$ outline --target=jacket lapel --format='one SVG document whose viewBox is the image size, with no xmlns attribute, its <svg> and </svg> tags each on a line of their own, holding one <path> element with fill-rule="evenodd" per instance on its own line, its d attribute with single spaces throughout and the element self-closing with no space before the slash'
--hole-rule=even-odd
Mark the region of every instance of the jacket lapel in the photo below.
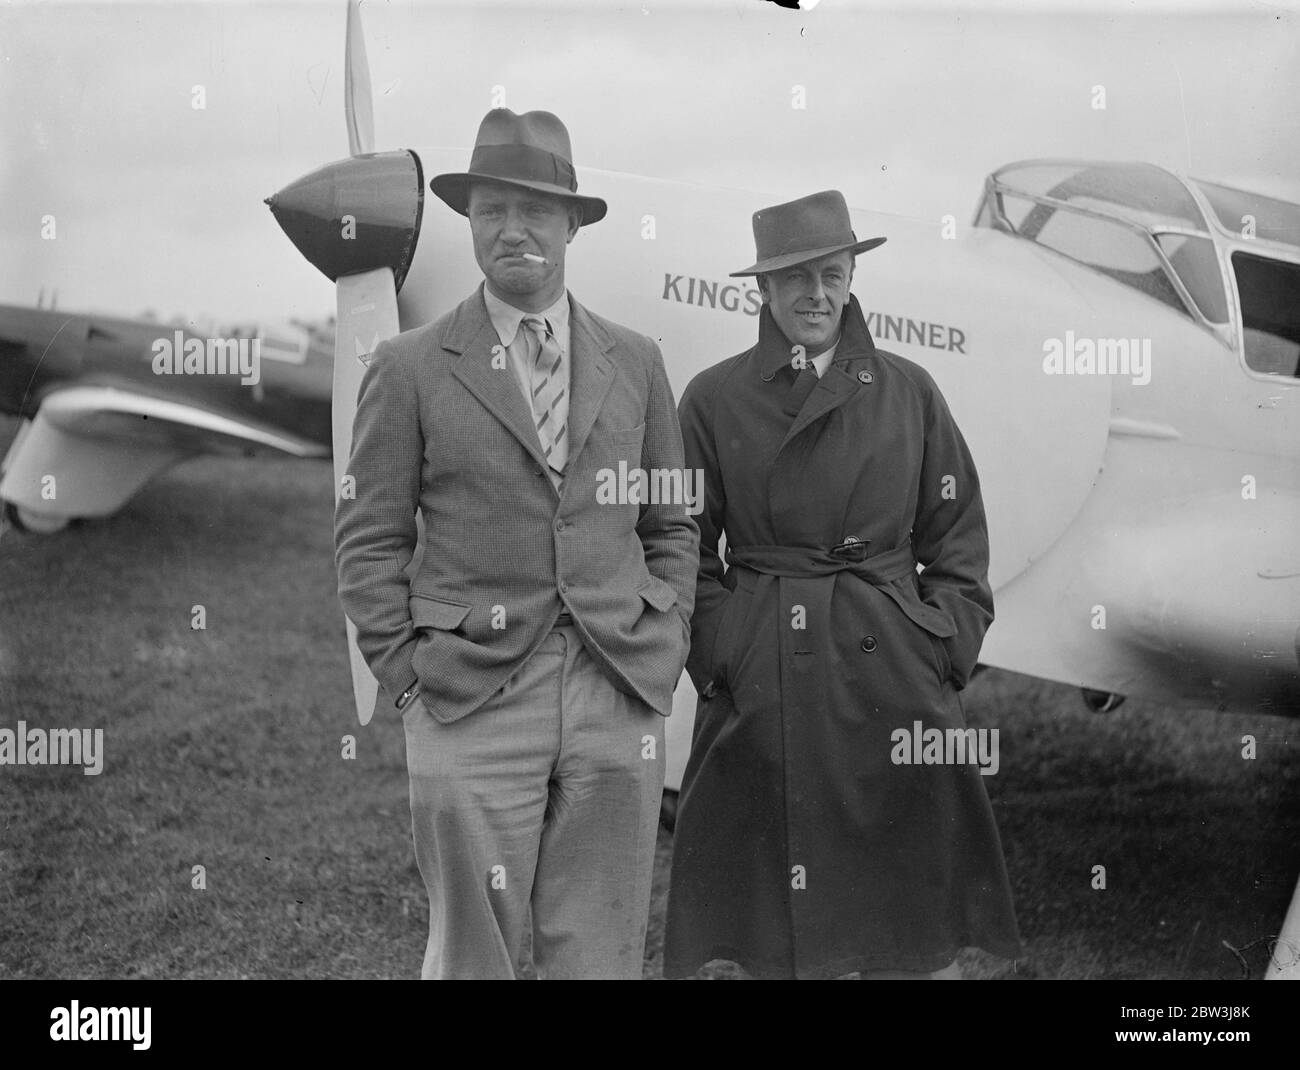
<svg viewBox="0 0 1300 1070">
<path fill-rule="evenodd" d="M 596 323 L 583 306 L 570 295 L 570 405 L 568 417 L 569 449 L 567 469 L 573 472 L 576 459 L 582 450 L 602 405 L 614 382 L 614 364 L 608 353 L 616 345 L 606 331 Z"/>
<path fill-rule="evenodd" d="M 782 443 L 782 450 L 797 435 L 815 421 L 869 389 L 871 383 L 862 383 L 855 372 L 850 372 L 846 365 L 875 355 L 875 349 L 859 305 L 855 296 L 851 295 L 845 312 L 840 340 L 831 363 L 807 397 L 790 427 Z M 780 334 L 773 321 L 772 328 Z"/>
<path fill-rule="evenodd" d="M 852 399 L 862 389 L 862 385 L 838 364 L 838 351 L 836 357 L 809 394 L 786 435 L 781 448 L 785 447 L 793 438 L 818 419 Z"/>
<path fill-rule="evenodd" d="M 536 430 L 508 358 L 493 367 L 493 349 L 501 343 L 486 311 L 481 285 L 479 290 L 458 308 L 442 342 L 443 349 L 459 354 L 452 373 L 514 436 L 542 469 L 547 466 Z"/>
</svg>

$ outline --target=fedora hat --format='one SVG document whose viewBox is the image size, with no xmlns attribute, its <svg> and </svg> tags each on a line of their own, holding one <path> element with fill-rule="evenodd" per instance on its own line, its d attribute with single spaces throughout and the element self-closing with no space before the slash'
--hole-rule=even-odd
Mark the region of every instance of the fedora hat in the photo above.
<svg viewBox="0 0 1300 1070">
<path fill-rule="evenodd" d="M 730 277 L 752 276 L 778 270 L 849 249 L 855 256 L 886 242 L 885 236 L 859 241 L 851 228 L 848 208 L 842 193 L 836 190 L 828 190 L 757 211 L 753 215 L 753 230 L 758 261 L 746 269 L 730 273 Z"/>
<path fill-rule="evenodd" d="M 568 131 L 556 115 L 545 111 L 532 111 L 518 115 L 506 107 L 490 110 L 480 124 L 468 172 L 436 175 L 430 182 L 431 190 L 457 213 L 466 216 L 470 185 L 474 180 L 488 180 L 511 186 L 534 190 L 580 204 L 583 210 L 582 226 L 596 222 L 605 216 L 608 206 L 600 198 L 578 195 Z"/>
</svg>

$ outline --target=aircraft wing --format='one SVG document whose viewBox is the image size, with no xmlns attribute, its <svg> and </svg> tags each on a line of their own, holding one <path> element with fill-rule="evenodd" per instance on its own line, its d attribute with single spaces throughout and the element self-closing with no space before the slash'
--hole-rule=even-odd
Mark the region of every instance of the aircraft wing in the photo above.
<svg viewBox="0 0 1300 1070">
<path fill-rule="evenodd" d="M 51 392 L 44 400 L 39 412 L 53 428 L 67 434 L 99 439 L 167 444 L 186 452 L 246 453 L 281 453 L 300 458 L 329 457 L 329 449 L 324 445 L 261 422 L 248 420 L 189 403 L 146 394 L 117 386 L 88 384 L 68 387 Z"/>
<path fill-rule="evenodd" d="M 121 507 L 140 487 L 162 469 L 187 457 L 204 453 L 244 454 L 267 453 L 303 458 L 329 456 L 328 447 L 264 423 L 112 385 L 82 384 L 52 390 L 42 401 L 36 415 L 15 440 L 6 459 L 0 497 L 23 510 L 50 518 L 104 516 Z"/>
</svg>

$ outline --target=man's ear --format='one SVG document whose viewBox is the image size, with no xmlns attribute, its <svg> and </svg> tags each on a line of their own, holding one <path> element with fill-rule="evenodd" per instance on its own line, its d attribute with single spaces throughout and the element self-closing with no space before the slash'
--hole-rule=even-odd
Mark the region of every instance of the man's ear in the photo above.
<svg viewBox="0 0 1300 1070">
<path fill-rule="evenodd" d="M 583 215 L 583 209 L 581 205 L 572 203 L 569 207 L 569 227 L 567 241 L 571 242 L 576 235 L 582 223 Z"/>
<path fill-rule="evenodd" d="M 756 281 L 762 298 L 765 303 L 770 299 L 768 277 L 766 273 L 761 273 L 756 276 Z"/>
</svg>

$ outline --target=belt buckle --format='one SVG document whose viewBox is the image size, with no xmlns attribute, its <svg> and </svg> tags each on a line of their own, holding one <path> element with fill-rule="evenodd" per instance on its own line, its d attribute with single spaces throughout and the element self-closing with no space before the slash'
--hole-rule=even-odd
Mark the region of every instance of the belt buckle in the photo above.
<svg viewBox="0 0 1300 1070">
<path fill-rule="evenodd" d="M 850 561 L 862 561 L 867 557 L 869 539 L 863 539 L 850 535 L 845 538 L 842 542 L 830 548 L 829 552 L 834 556 Z"/>
</svg>

